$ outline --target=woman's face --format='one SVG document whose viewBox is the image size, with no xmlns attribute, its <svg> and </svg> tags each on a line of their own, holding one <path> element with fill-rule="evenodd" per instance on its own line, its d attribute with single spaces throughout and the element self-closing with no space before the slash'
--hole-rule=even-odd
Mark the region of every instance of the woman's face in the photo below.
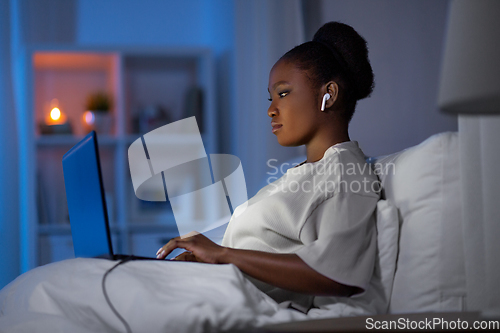
<svg viewBox="0 0 500 333">
<path fill-rule="evenodd" d="M 270 73 L 268 90 L 270 94 L 270 98 L 271 104 L 268 110 L 268 114 L 272 119 L 272 131 L 277 137 L 279 144 L 283 146 L 297 146 L 306 144 L 312 140 L 320 125 L 320 121 L 319 117 L 320 109 L 318 93 L 314 90 L 310 81 L 305 72 L 295 67 L 293 63 L 286 61 L 280 60 L 273 67 Z"/>
</svg>

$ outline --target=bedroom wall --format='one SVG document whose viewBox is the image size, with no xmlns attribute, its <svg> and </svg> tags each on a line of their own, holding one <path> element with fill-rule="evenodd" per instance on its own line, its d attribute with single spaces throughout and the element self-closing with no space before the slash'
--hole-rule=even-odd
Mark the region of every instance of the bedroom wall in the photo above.
<svg viewBox="0 0 500 333">
<path fill-rule="evenodd" d="M 135 1 L 112 1 L 84 0 L 77 3 L 76 43 L 80 44 L 131 45 L 144 45 L 203 46 L 212 46 L 213 41 L 211 32 L 212 16 L 224 13 L 216 13 L 211 9 L 218 1 L 190 0 L 189 2 L 179 1 L 145 0 L 139 2 Z M 224 36 L 220 36 L 220 41 L 224 41 Z"/>
</svg>

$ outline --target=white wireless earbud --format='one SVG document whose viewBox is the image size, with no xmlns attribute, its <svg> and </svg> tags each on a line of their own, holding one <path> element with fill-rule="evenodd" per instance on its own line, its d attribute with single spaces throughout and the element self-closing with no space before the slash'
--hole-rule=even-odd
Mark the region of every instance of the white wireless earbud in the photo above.
<svg viewBox="0 0 500 333">
<path fill-rule="evenodd" d="M 325 109 L 325 105 L 327 100 L 330 99 L 331 95 L 328 93 L 326 93 L 323 97 L 321 109 L 321 111 L 324 111 Z"/>
</svg>

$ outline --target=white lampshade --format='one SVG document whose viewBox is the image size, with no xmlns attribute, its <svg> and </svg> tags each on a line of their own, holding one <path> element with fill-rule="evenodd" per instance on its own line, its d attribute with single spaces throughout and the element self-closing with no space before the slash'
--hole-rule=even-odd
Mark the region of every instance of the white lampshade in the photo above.
<svg viewBox="0 0 500 333">
<path fill-rule="evenodd" d="M 438 100 L 438 104 L 442 111 L 453 113 L 468 113 L 477 114 L 500 113 L 500 0 L 455 0 L 450 3 L 447 34 L 446 36 Z"/>
</svg>

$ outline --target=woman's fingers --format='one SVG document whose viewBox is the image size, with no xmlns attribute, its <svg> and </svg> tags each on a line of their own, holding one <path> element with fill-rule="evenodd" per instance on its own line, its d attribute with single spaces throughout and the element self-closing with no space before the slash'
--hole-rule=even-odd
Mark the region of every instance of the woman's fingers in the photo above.
<svg viewBox="0 0 500 333">
<path fill-rule="evenodd" d="M 156 255 L 158 259 L 163 259 L 167 257 L 171 252 L 177 248 L 183 248 L 187 250 L 189 250 L 189 249 L 185 247 L 190 243 L 190 241 L 193 236 L 189 236 L 189 235 L 193 235 L 195 236 L 199 234 L 198 232 L 192 232 L 183 236 L 173 238 L 166 244 L 157 251 Z"/>
<path fill-rule="evenodd" d="M 161 247 L 157 252 L 156 254 L 157 256 L 163 251 L 163 247 Z"/>
<path fill-rule="evenodd" d="M 196 259 L 195 261 L 210 263 L 220 263 L 224 248 L 216 244 L 202 234 L 194 233 L 194 235 L 187 237 L 189 234 L 184 236 L 171 239 L 170 241 L 157 251 L 157 258 L 163 259 L 171 253 L 175 248 L 182 248 L 192 253 L 193 257 Z"/>
<path fill-rule="evenodd" d="M 156 254 L 158 260 L 159 259 L 163 259 L 169 254 L 167 253 L 166 252 L 166 247 L 174 238 L 173 238 L 166 244 L 160 248 L 158 250 Z"/>
</svg>

